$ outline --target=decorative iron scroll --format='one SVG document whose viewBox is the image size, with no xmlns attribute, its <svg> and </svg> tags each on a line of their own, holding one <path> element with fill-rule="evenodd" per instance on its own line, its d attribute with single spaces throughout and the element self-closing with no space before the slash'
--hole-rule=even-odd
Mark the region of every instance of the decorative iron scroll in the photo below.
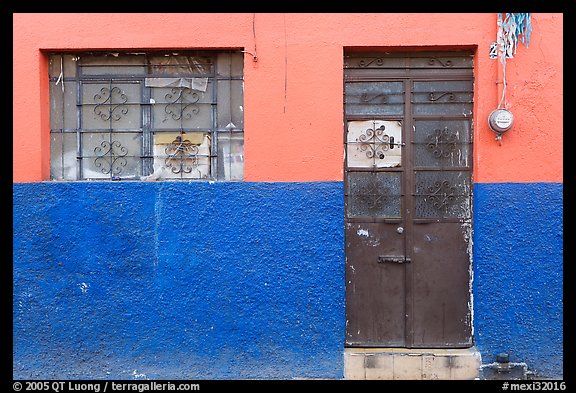
<svg viewBox="0 0 576 393">
<path fill-rule="evenodd" d="M 452 153 L 456 150 L 457 135 L 449 130 L 446 126 L 443 130 L 437 129 L 434 132 L 434 133 L 428 136 L 428 142 L 426 145 L 427 149 L 437 158 L 441 159 L 450 157 Z"/>
<path fill-rule="evenodd" d="M 370 181 L 367 185 L 360 187 L 359 191 L 356 196 L 359 203 L 368 210 L 381 210 L 384 206 L 388 199 L 384 189 L 380 188 L 378 183 L 374 181 Z"/>
<path fill-rule="evenodd" d="M 195 104 L 199 101 L 200 97 L 198 93 L 186 87 L 181 88 L 172 88 L 170 93 L 166 94 L 165 97 L 168 102 L 164 109 L 166 116 L 163 121 L 167 120 L 169 114 L 173 120 L 191 119 L 193 114 L 197 114 L 199 112 L 199 108 Z"/>
<path fill-rule="evenodd" d="M 171 172 L 175 174 L 186 173 L 190 173 L 198 166 L 199 162 L 198 157 L 199 149 L 197 145 L 193 144 L 187 139 L 182 140 L 182 136 L 178 136 L 172 143 L 165 148 L 165 152 L 168 156 L 165 160 L 165 164 L 166 168 L 170 168 Z"/>
<path fill-rule="evenodd" d="M 360 98 L 361 103 L 368 103 L 368 102 L 376 100 L 378 98 L 380 103 L 386 103 L 387 101 L 387 96 L 384 94 L 374 94 L 370 95 L 366 93 L 363 93 Z"/>
<path fill-rule="evenodd" d="M 385 157 L 384 152 L 388 150 L 394 143 L 390 136 L 384 133 L 385 129 L 385 125 L 382 125 L 375 130 L 369 128 L 356 139 L 356 141 L 361 143 L 357 146 L 361 151 L 365 151 L 368 158 L 372 158 L 375 156 L 381 159 Z"/>
<path fill-rule="evenodd" d="M 104 87 L 100 89 L 100 94 L 94 95 L 94 100 L 97 104 L 94 108 L 94 113 L 105 121 L 112 120 L 117 121 L 121 119 L 123 115 L 128 114 L 128 108 L 126 105 L 128 98 L 124 92 L 119 87 L 114 87 L 111 89 Z"/>
<path fill-rule="evenodd" d="M 359 61 L 358 65 L 361 67 L 367 67 L 373 63 L 376 62 L 375 66 L 382 66 L 384 62 L 383 58 L 375 58 L 370 61 L 367 62 L 367 60 L 363 59 Z"/>
<path fill-rule="evenodd" d="M 428 97 L 429 101 L 435 102 L 442 98 L 442 97 L 447 96 L 449 101 L 453 101 L 455 100 L 455 96 L 453 92 L 445 92 L 438 95 L 435 94 L 437 93 L 431 92 Z"/>
<path fill-rule="evenodd" d="M 437 181 L 431 186 L 427 187 L 428 194 L 426 200 L 430 202 L 432 207 L 438 210 L 443 210 L 447 211 L 449 207 L 453 204 L 456 198 L 456 191 L 455 187 L 450 184 L 448 180 L 442 181 Z"/>
<path fill-rule="evenodd" d="M 452 61 L 450 60 L 445 60 L 444 62 L 437 58 L 434 57 L 430 57 L 432 58 L 429 58 L 428 63 L 430 65 L 435 65 L 436 61 L 437 62 L 443 67 L 452 67 L 453 65 Z"/>
<path fill-rule="evenodd" d="M 117 175 L 121 173 L 123 169 L 127 164 L 127 161 L 125 157 L 128 153 L 128 149 L 120 144 L 119 140 L 110 142 L 106 141 L 102 141 L 99 147 L 94 148 L 94 152 L 99 156 L 95 159 L 94 163 L 97 168 L 101 168 L 101 172 L 104 174 L 110 174 Z"/>
</svg>

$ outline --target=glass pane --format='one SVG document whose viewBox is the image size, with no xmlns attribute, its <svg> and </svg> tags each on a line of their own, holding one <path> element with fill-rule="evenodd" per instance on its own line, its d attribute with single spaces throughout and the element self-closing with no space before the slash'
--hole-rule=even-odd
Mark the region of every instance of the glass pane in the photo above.
<svg viewBox="0 0 576 393">
<path fill-rule="evenodd" d="M 347 167 L 374 167 L 378 168 L 389 167 L 396 167 L 401 165 L 402 139 L 402 126 L 400 121 L 390 121 L 375 120 L 371 121 L 352 121 L 348 122 L 347 142 Z"/>
<path fill-rule="evenodd" d="M 205 91 L 203 91 L 187 87 L 155 87 L 151 89 L 152 104 L 183 104 L 184 106 L 188 104 L 212 104 L 212 90 L 213 88 L 212 81 L 209 81 L 206 87 Z"/>
<path fill-rule="evenodd" d="M 212 98 L 212 85 L 210 82 L 205 92 L 184 87 L 180 88 L 153 88 L 151 94 L 153 125 L 153 129 L 180 129 L 211 128 L 212 110 L 211 102 Z"/>
<path fill-rule="evenodd" d="M 218 98 L 217 110 L 218 114 L 218 128 L 235 129 L 243 129 L 243 81 L 239 80 L 222 80 L 218 82 L 218 90 L 217 94 Z"/>
<path fill-rule="evenodd" d="M 125 178 L 133 178 L 140 175 L 140 160 L 142 145 L 142 134 L 136 133 L 82 133 L 83 174 L 84 178 L 99 178 L 113 175 Z"/>
<path fill-rule="evenodd" d="M 122 130 L 120 129 L 132 130 L 141 128 L 141 113 L 140 109 L 141 95 L 139 83 L 82 83 L 82 129 L 107 129 Z"/>
<path fill-rule="evenodd" d="M 183 134 L 167 133 L 162 133 L 156 132 L 154 138 L 154 146 L 153 150 L 154 160 L 154 175 L 158 176 L 158 179 L 181 179 L 208 178 L 210 175 L 210 144 L 211 138 L 208 133 L 187 133 Z"/>
<path fill-rule="evenodd" d="M 416 218 L 470 218 L 470 197 L 471 193 L 470 184 L 470 173 L 466 171 L 421 171 L 416 173 Z"/>
<path fill-rule="evenodd" d="M 177 55 L 167 54 L 163 55 L 148 56 L 148 74 L 154 76 L 169 76 L 202 75 L 208 75 L 212 73 L 213 59 L 208 56 L 201 56 L 185 55 L 181 54 Z"/>
<path fill-rule="evenodd" d="M 434 143 L 422 144 L 415 145 L 414 150 L 415 161 L 417 166 L 426 167 L 465 167 L 469 166 L 470 150 L 470 145 L 450 142 L 439 142 L 438 144 Z"/>
<path fill-rule="evenodd" d="M 127 179 L 137 179 L 140 177 L 141 169 L 141 159 L 133 157 L 113 157 L 107 156 L 97 160 L 93 158 L 82 158 L 82 179 L 105 179 L 118 178 L 118 180 Z"/>
<path fill-rule="evenodd" d="M 82 74 L 87 75 L 144 75 L 146 70 L 145 65 L 145 55 L 108 54 L 106 55 L 81 55 L 79 60 Z"/>
<path fill-rule="evenodd" d="M 414 115 L 421 115 L 444 116 L 452 116 L 457 115 L 468 116 L 472 114 L 472 103 L 451 103 L 438 102 L 434 103 L 429 103 L 413 104 L 413 111 Z M 472 95 L 470 92 L 470 97 Z"/>
<path fill-rule="evenodd" d="M 77 125 L 76 114 L 76 82 L 64 82 L 64 91 L 62 91 L 61 81 L 57 86 L 54 82 L 50 82 L 50 125 L 51 129 L 76 129 Z"/>
<path fill-rule="evenodd" d="M 390 115 L 403 115 L 404 98 L 403 89 L 403 82 L 348 82 L 345 86 L 345 93 L 346 113 L 352 115 L 356 114 L 379 115 L 385 114 Z"/>
<path fill-rule="evenodd" d="M 473 91 L 472 81 L 434 81 L 432 82 L 414 82 L 413 88 L 412 101 L 414 105 L 413 113 L 417 115 L 469 115 L 472 113 Z"/>
<path fill-rule="evenodd" d="M 416 120 L 414 123 L 415 127 L 414 132 L 414 141 L 417 143 L 426 143 L 430 142 L 431 137 L 435 137 L 437 130 L 443 130 L 444 128 L 448 128 L 449 132 L 454 135 L 457 141 L 463 143 L 470 143 L 471 125 L 469 120 L 443 120 Z"/>
<path fill-rule="evenodd" d="M 225 77 L 243 77 L 243 68 L 244 58 L 243 53 L 222 53 L 217 55 L 217 75 Z"/>
<path fill-rule="evenodd" d="M 453 143 L 447 143 L 442 145 L 429 144 L 423 145 L 414 145 L 414 155 L 416 158 L 416 166 L 437 167 L 466 167 L 469 165 L 470 149 L 470 145 L 466 145 Z"/>
<path fill-rule="evenodd" d="M 62 156 L 63 146 L 63 133 L 51 133 L 50 144 L 50 158 L 51 156 L 50 165 L 50 175 L 51 179 L 61 180 L 63 179 L 62 166 L 62 162 L 63 154 Z"/>
<path fill-rule="evenodd" d="M 433 98 L 437 99 L 439 95 L 448 92 L 454 93 L 467 92 L 473 92 L 473 82 L 470 80 L 455 80 L 453 81 L 415 81 L 413 84 L 413 91 L 417 93 L 434 93 Z"/>
<path fill-rule="evenodd" d="M 416 121 L 414 127 L 415 152 L 414 152 L 415 162 L 417 166 L 436 166 L 440 167 L 469 166 L 470 154 L 470 122 L 466 120 L 439 120 L 437 121 Z"/>
<path fill-rule="evenodd" d="M 62 72 L 63 77 L 67 78 L 76 76 L 76 57 L 73 55 L 49 55 L 49 77 L 53 77 L 58 78 Z"/>
<path fill-rule="evenodd" d="M 60 85 L 55 85 L 55 82 L 50 81 L 49 85 L 50 103 L 50 129 L 62 129 L 64 121 L 63 118 L 64 115 L 63 108 L 64 93 Z"/>
<path fill-rule="evenodd" d="M 110 144 L 113 144 L 111 154 L 126 156 L 134 156 L 139 157 L 141 156 L 142 134 L 129 132 L 117 133 L 100 132 L 90 133 L 87 132 L 82 134 L 82 155 L 96 157 L 100 156 L 111 149 Z"/>
<path fill-rule="evenodd" d="M 198 156 L 191 158 L 178 157 L 170 160 L 171 164 L 167 169 L 165 179 L 207 179 L 210 175 L 210 158 L 205 156 Z"/>
<path fill-rule="evenodd" d="M 388 172 L 370 173 L 352 173 L 348 173 L 348 188 L 347 213 L 349 217 L 358 217 L 362 216 L 379 217 L 387 217 L 389 218 L 400 217 L 401 196 L 401 174 Z"/>
<path fill-rule="evenodd" d="M 50 163 L 51 179 L 62 180 L 76 180 L 77 175 L 76 168 L 77 164 L 76 153 L 76 133 L 57 133 L 51 133 L 50 154 Z"/>
<path fill-rule="evenodd" d="M 218 171 L 217 175 L 219 179 L 228 180 L 243 180 L 244 157 L 243 134 L 241 133 L 220 133 L 218 136 Z"/>
</svg>

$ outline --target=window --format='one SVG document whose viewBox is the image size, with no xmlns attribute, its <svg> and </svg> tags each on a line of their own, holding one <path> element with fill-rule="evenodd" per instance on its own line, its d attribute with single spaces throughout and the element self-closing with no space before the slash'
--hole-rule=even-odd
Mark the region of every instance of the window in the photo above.
<svg viewBox="0 0 576 393">
<path fill-rule="evenodd" d="M 51 180 L 243 180 L 243 54 L 238 51 L 196 51 L 192 52 L 140 53 L 61 53 L 49 55 L 51 148 L 50 153 Z"/>
</svg>

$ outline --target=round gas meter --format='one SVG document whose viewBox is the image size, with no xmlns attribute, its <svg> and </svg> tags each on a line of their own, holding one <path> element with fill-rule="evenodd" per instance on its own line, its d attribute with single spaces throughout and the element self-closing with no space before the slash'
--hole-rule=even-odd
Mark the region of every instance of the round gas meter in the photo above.
<svg viewBox="0 0 576 393">
<path fill-rule="evenodd" d="M 489 125 L 491 129 L 495 132 L 499 134 L 503 133 L 507 131 L 512 127 L 513 123 L 513 115 L 509 110 L 505 109 L 496 109 L 489 114 L 488 121 Z"/>
</svg>

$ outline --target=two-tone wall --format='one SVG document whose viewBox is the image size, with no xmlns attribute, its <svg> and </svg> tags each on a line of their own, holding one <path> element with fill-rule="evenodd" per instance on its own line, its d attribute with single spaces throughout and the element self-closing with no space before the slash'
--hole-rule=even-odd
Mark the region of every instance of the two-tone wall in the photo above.
<svg viewBox="0 0 576 393">
<path fill-rule="evenodd" d="M 490 45 L 496 38 L 496 14 L 15 14 L 13 65 L 13 242 L 14 378 L 342 378 L 345 316 L 344 290 L 343 121 L 343 54 L 347 48 L 376 50 L 475 49 L 474 135 L 474 245 L 473 316 L 475 343 L 487 364 L 500 352 L 510 352 L 511 361 L 524 362 L 540 376 L 558 378 L 563 375 L 563 236 L 562 97 L 563 93 L 562 14 L 532 14 L 533 31 L 529 48 L 520 46 L 515 57 L 507 62 L 507 100 L 516 124 L 498 143 L 486 120 L 499 101 L 499 63 L 488 56 Z M 246 52 L 244 68 L 245 181 L 241 182 L 61 182 L 49 182 L 49 106 L 46 50 L 149 49 L 239 48 L 257 54 L 257 62 Z"/>
</svg>

